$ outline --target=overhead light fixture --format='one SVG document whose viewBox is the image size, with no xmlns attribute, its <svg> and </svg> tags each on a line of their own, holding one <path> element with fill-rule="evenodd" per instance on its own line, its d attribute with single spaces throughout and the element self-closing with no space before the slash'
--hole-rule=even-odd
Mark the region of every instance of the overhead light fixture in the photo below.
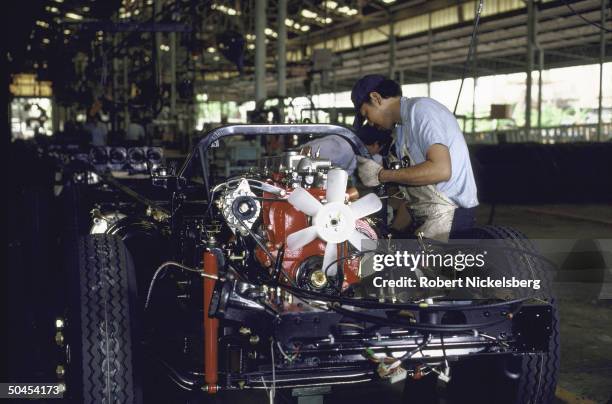
<svg viewBox="0 0 612 404">
<path fill-rule="evenodd" d="M 391 4 L 395 2 L 397 0 L 382 0 L 383 2 L 383 3 L 387 4 Z"/>
<path fill-rule="evenodd" d="M 255 49 L 255 45 L 253 44 L 248 44 L 247 48 L 251 50 Z"/>
<path fill-rule="evenodd" d="M 46 38 L 43 38 L 42 41 L 44 44 L 48 44 L 50 43 L 50 39 Z"/>
<path fill-rule="evenodd" d="M 61 3 L 60 4 L 64 2 L 64 0 L 53 0 L 57 3 Z"/>
<path fill-rule="evenodd" d="M 169 46 L 165 44 L 161 44 L 160 46 L 160 50 L 165 51 L 163 52 L 168 52 L 170 50 L 170 46 Z"/>
<path fill-rule="evenodd" d="M 81 20 L 84 18 L 80 15 L 72 12 L 68 12 L 65 14 L 66 18 L 67 18 L 75 20 Z"/>
<path fill-rule="evenodd" d="M 291 18 L 286 18 L 285 20 L 285 24 L 290 27 L 294 24 L 294 20 L 290 19 Z"/>
<path fill-rule="evenodd" d="M 66 35 L 70 35 L 71 33 L 72 32 L 68 29 L 66 29 L 62 32 Z"/>
<path fill-rule="evenodd" d="M 246 38 L 248 41 L 252 41 L 256 39 L 256 36 L 253 34 L 248 33 L 246 34 Z"/>
<path fill-rule="evenodd" d="M 219 61 L 220 60 L 219 56 L 215 55 L 213 58 L 214 61 Z"/>
<path fill-rule="evenodd" d="M 335 1 L 332 0 L 328 0 L 323 2 L 323 7 L 332 10 L 336 9 L 338 7 L 338 3 Z"/>
<path fill-rule="evenodd" d="M 301 14 L 304 18 L 315 19 L 318 15 L 317 13 L 307 9 L 302 9 Z"/>
<path fill-rule="evenodd" d="M 48 6 L 44 8 L 48 11 L 52 13 L 59 13 L 59 9 L 56 7 L 52 6 Z"/>
<path fill-rule="evenodd" d="M 264 32 L 265 32 L 266 35 L 271 36 L 275 38 L 279 37 L 278 36 L 278 33 L 270 28 L 265 28 Z"/>
<path fill-rule="evenodd" d="M 304 26 L 301 26 L 300 30 L 304 32 L 306 32 L 310 30 L 310 26 L 306 25 L 302 25 Z"/>
<path fill-rule="evenodd" d="M 36 25 L 41 27 L 44 28 L 48 28 L 49 26 L 50 25 L 46 22 L 41 20 L 37 20 L 36 23 Z"/>
<path fill-rule="evenodd" d="M 295 23 L 293 26 L 293 28 L 297 30 L 301 29 L 301 25 L 299 23 Z"/>
<path fill-rule="evenodd" d="M 90 7 L 89 6 L 85 6 L 82 8 L 83 12 L 88 12 L 90 11 Z"/>
<path fill-rule="evenodd" d="M 210 53 L 213 53 L 217 50 L 213 47 L 209 47 L 208 49 L 207 47 L 207 51 Z"/>
<path fill-rule="evenodd" d="M 343 6 L 337 9 L 338 12 L 351 16 L 356 15 L 358 12 L 358 10 L 347 6 Z"/>
<path fill-rule="evenodd" d="M 240 15 L 236 9 L 229 7 L 226 6 L 222 4 L 213 3 L 211 6 L 211 9 L 220 11 L 228 15 L 234 16 L 236 15 Z"/>
</svg>

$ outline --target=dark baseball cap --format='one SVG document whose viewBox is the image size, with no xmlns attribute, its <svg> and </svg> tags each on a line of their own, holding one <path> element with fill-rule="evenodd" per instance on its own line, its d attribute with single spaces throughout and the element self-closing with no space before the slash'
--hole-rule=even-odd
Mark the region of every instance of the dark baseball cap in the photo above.
<svg viewBox="0 0 612 404">
<path fill-rule="evenodd" d="M 363 124 L 364 119 L 360 112 L 361 107 L 365 101 L 369 101 L 370 97 L 369 94 L 377 89 L 380 84 L 386 80 L 386 77 L 376 74 L 371 74 L 363 77 L 357 81 L 353 87 L 351 94 L 351 99 L 355 108 L 355 119 L 353 125 L 356 130 L 360 128 Z"/>
</svg>

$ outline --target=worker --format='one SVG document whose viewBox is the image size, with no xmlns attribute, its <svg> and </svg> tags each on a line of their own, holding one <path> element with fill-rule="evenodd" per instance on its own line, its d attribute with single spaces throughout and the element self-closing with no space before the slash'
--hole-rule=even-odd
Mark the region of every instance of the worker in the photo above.
<svg viewBox="0 0 612 404">
<path fill-rule="evenodd" d="M 106 124 L 102 123 L 99 116 L 96 112 L 95 114 L 88 114 L 87 118 L 87 122 L 84 127 L 85 131 L 89 134 L 90 138 L 90 142 L 92 146 L 106 146 L 107 142 L 108 134 L 108 130 Z"/>
<path fill-rule="evenodd" d="M 309 150 L 314 155 L 318 153 L 320 158 L 326 158 L 330 160 L 333 166 L 344 169 L 351 177 L 357 166 L 357 157 L 353 148 L 347 140 L 338 135 L 330 135 L 314 139 L 306 143 L 301 148 L 305 151 Z M 367 150 L 375 161 L 382 163 L 382 157 L 381 152 L 389 147 L 392 140 L 391 131 L 380 131 L 372 127 L 368 127 L 364 126 L 359 130 L 357 135 L 363 142 Z"/>
<path fill-rule="evenodd" d="M 310 152 L 313 156 L 317 155 L 321 158 L 329 159 L 334 167 L 343 168 L 351 177 L 357 165 L 356 155 L 351 145 L 339 135 L 330 135 L 322 137 L 316 138 L 302 145 L 301 150 L 306 153 Z"/>
<path fill-rule="evenodd" d="M 138 115 L 134 115 L 133 119 L 130 121 L 125 134 L 126 146 L 142 146 L 145 142 L 145 137 L 146 135 L 144 127 L 141 123 Z"/>
<path fill-rule="evenodd" d="M 404 98 L 399 84 L 381 75 L 366 75 L 356 82 L 350 95 L 356 111 L 355 128 L 360 128 L 365 122 L 380 129 L 393 129 L 397 124 L 395 148 L 401 168 L 397 169 L 385 169 L 376 161 L 358 156 L 358 173 L 364 185 L 372 187 L 385 183 L 396 183 L 402 185 L 414 221 L 417 225 L 415 233 L 422 233 L 425 237 L 445 241 L 452 235 L 474 226 L 475 218 L 475 208 L 478 204 L 477 191 L 467 146 L 456 119 L 446 107 L 431 98 L 424 97 Z"/>
<path fill-rule="evenodd" d="M 380 130 L 372 126 L 364 125 L 358 130 L 358 137 L 362 140 L 373 160 L 380 164 L 383 164 L 383 157 L 388 155 L 389 148 L 393 139 L 391 130 Z"/>
</svg>

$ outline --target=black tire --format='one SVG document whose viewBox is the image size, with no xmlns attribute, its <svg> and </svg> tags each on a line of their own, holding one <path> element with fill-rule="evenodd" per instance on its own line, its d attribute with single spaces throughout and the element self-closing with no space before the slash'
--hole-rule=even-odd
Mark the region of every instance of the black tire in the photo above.
<svg viewBox="0 0 612 404">
<path fill-rule="evenodd" d="M 71 255 L 69 300 L 67 324 L 67 340 L 69 362 L 67 368 L 67 394 L 69 401 L 81 403 L 142 403 L 141 388 L 137 370 L 137 310 L 137 297 L 132 258 L 120 238 L 106 235 L 92 235 L 79 239 L 77 248 Z"/>
<path fill-rule="evenodd" d="M 484 358 L 457 365 L 453 371 L 456 390 L 450 394 L 457 396 L 453 402 L 470 403 L 549 404 L 554 402 L 560 359 L 559 318 L 556 300 L 550 300 L 552 311 L 552 328 L 547 352 L 521 355 L 508 355 L 491 359 Z M 537 276 L 550 288 L 553 272 L 534 255 L 523 254 L 518 251 L 504 251 L 504 256 L 513 265 L 503 265 L 507 276 L 525 277 L 526 273 Z M 499 226 L 484 226 L 472 229 L 470 238 L 487 239 L 503 239 L 508 248 L 525 250 L 536 253 L 534 245 L 520 232 L 509 227 Z"/>
</svg>

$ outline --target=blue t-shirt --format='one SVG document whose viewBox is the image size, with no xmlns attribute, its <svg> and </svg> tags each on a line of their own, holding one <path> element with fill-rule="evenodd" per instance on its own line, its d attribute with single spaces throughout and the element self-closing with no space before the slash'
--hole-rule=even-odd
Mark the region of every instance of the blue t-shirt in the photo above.
<svg viewBox="0 0 612 404">
<path fill-rule="evenodd" d="M 401 123 L 397 127 L 396 149 L 398 156 L 403 157 L 402 146 L 405 145 L 416 164 L 424 162 L 429 148 L 435 144 L 441 144 L 448 147 L 451 159 L 452 174 L 449 180 L 435 185 L 437 190 L 443 193 L 460 207 L 470 208 L 478 205 L 477 191 L 466 142 L 455 117 L 444 105 L 430 98 L 424 97 L 407 98 L 402 96 L 400 104 L 401 112 Z"/>
</svg>

